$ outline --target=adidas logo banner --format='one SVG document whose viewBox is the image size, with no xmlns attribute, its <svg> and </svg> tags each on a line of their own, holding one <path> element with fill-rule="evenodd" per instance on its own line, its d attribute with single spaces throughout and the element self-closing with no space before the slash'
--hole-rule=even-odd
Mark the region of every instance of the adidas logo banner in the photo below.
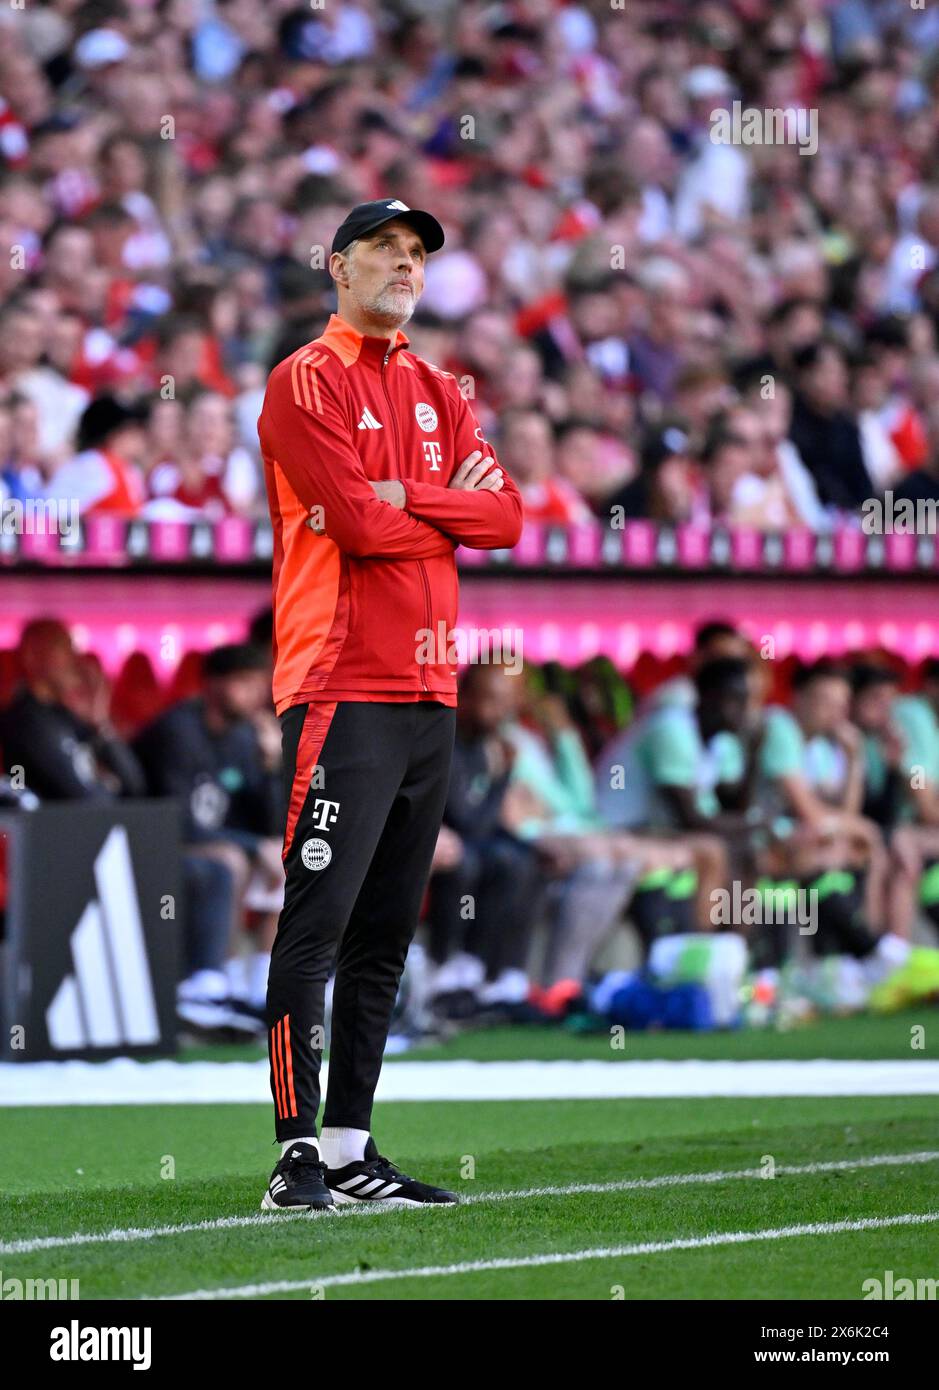
<svg viewBox="0 0 939 1390">
<path fill-rule="evenodd" d="M 3 1061 L 30 1061 L 58 1057 L 172 1053 L 175 1049 L 175 986 L 178 939 L 183 905 L 179 882 L 179 816 L 174 802 L 121 803 L 120 809 L 71 804 L 48 805 L 10 820 L 8 936 L 11 962 L 3 1021 Z"/>
<path fill-rule="evenodd" d="M 367 407 L 363 411 L 361 418 L 358 424 L 358 429 L 362 430 L 367 429 L 379 429 L 383 428 L 381 423 Z"/>
</svg>

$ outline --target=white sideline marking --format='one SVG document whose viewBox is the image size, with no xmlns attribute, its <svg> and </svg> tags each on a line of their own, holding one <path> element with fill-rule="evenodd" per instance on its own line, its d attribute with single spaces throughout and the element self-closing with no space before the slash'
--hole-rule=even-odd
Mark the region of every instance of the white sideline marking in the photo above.
<svg viewBox="0 0 939 1390">
<path fill-rule="evenodd" d="M 382 1069 L 376 1097 L 379 1102 L 563 1099 L 920 1095 L 939 1095 L 939 1060 L 773 1060 L 769 1061 L 697 1060 L 586 1060 L 477 1062 L 465 1061 L 392 1061 Z M 268 1062 L 181 1062 L 165 1060 L 144 1063 L 123 1057 L 107 1062 L 74 1061 L 0 1064 L 0 1106 L 247 1103 L 271 1105 Z M 324 1090 L 328 1080 L 328 1064 L 321 1079 Z"/>
<path fill-rule="evenodd" d="M 234 1298 L 259 1298 L 273 1294 L 347 1285 L 362 1285 L 399 1279 L 442 1277 L 479 1272 L 537 1267 L 705 1248 L 806 1236 L 829 1235 L 939 1222 L 938 1212 L 798 1225 L 754 1231 L 744 1231 L 576 1251 L 472 1261 L 449 1265 L 363 1271 L 322 1277 L 312 1276 L 305 1280 L 284 1281 L 195 1291 L 169 1296 L 163 1301 L 216 1300 Z"/>
<path fill-rule="evenodd" d="M 110 1231 L 23 1239 L 0 1244 L 0 1257 L 62 1248 L 136 1241 L 198 1232 L 268 1226 L 277 1221 L 304 1219 L 345 1219 L 353 1215 L 379 1215 L 394 1211 L 414 1211 L 419 1209 L 392 1201 L 381 1204 L 357 1204 L 329 1209 L 320 1213 L 272 1213 L 211 1219 L 202 1222 L 144 1228 L 115 1228 Z M 635 1190 L 645 1190 L 746 1179 L 764 1180 L 764 1169 L 754 1168 L 683 1174 L 667 1174 L 648 1178 L 523 1189 L 498 1190 L 466 1195 L 461 1206 L 545 1197 L 608 1193 Z M 939 1161 L 939 1150 L 901 1154 L 880 1155 L 800 1165 L 776 1165 L 775 1174 L 793 1176 L 866 1169 L 884 1166 L 905 1166 Z M 452 1206 L 441 1204 L 436 1210 L 455 1210 Z"/>
</svg>

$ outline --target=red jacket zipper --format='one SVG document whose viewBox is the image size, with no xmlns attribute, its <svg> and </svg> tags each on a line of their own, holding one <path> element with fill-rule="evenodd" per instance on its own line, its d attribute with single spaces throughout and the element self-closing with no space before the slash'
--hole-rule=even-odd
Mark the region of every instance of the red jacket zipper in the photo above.
<svg viewBox="0 0 939 1390">
<path fill-rule="evenodd" d="M 394 438 L 394 463 L 400 481 L 401 477 L 398 428 L 394 406 L 387 386 L 385 373 L 391 354 L 390 348 L 385 354 L 380 372 L 383 390 L 388 406 Z M 431 629 L 431 609 L 429 584 L 423 560 L 417 561 L 421 578 L 424 596 L 425 618 L 425 628 L 433 636 Z M 429 691 L 423 663 L 418 663 L 420 667 L 421 682 L 424 692 Z"/>
<path fill-rule="evenodd" d="M 435 635 L 432 630 L 431 623 L 432 619 L 429 582 L 423 560 L 418 560 L 418 564 L 424 589 L 425 607 L 425 628 L 431 635 L 431 641 L 435 640 Z M 425 692 L 429 689 L 426 678 L 425 668 L 422 663 L 420 667 L 422 685 Z"/>
</svg>

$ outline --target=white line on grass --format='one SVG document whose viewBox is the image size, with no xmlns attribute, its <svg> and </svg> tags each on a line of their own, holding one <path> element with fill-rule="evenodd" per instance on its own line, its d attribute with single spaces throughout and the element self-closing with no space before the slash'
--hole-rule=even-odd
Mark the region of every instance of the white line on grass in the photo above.
<svg viewBox="0 0 939 1390">
<path fill-rule="evenodd" d="M 681 1060 L 615 1060 L 612 1051 L 609 1059 L 480 1061 L 465 1059 L 440 1061 L 396 1060 L 383 1067 L 376 1095 L 377 1102 L 467 1101 L 650 1098 L 939 1095 L 939 1061 L 925 1059 Z M 207 1104 L 249 1103 L 270 1106 L 269 1067 L 267 1057 L 251 1062 L 179 1062 L 168 1058 L 144 1063 L 124 1057 L 108 1062 L 65 1061 L 0 1063 L 0 1106 Z M 328 1064 L 323 1067 L 322 1090 L 328 1085 Z"/>
<path fill-rule="evenodd" d="M 538 1267 L 706 1248 L 807 1236 L 818 1236 L 928 1224 L 939 1222 L 939 1211 L 888 1217 L 805 1224 L 780 1228 L 712 1234 L 659 1242 L 648 1242 L 610 1247 L 465 1262 L 448 1265 L 361 1271 L 290 1281 L 281 1281 L 224 1288 L 205 1289 L 169 1296 L 167 1301 L 210 1300 L 264 1297 L 268 1295 L 350 1285 L 364 1285 L 392 1280 L 443 1277 L 481 1272 Z"/>
<path fill-rule="evenodd" d="M 217 1218 L 200 1222 L 141 1228 L 118 1228 L 98 1233 L 83 1233 L 16 1240 L 0 1244 L 0 1256 L 27 1254 L 45 1250 L 100 1244 L 131 1242 L 190 1233 L 267 1226 L 283 1220 L 347 1218 L 352 1215 L 379 1215 L 394 1211 L 426 1210 L 392 1202 L 384 1203 L 347 1205 L 316 1214 L 287 1212 Z M 481 1192 L 464 1196 L 460 1205 L 507 1202 L 532 1198 L 645 1190 L 747 1179 L 765 1179 L 765 1169 L 753 1168 L 682 1174 L 669 1174 L 648 1178 Z M 798 1176 L 881 1167 L 923 1164 L 939 1160 L 939 1151 L 924 1151 L 902 1154 L 888 1154 L 798 1165 L 776 1165 L 775 1175 Z M 431 1208 L 442 1211 L 455 1208 L 441 1205 Z"/>
</svg>

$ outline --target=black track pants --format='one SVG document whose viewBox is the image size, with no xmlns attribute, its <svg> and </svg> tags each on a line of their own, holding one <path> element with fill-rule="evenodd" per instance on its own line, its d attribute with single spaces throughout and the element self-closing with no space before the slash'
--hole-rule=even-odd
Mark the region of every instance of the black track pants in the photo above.
<svg viewBox="0 0 939 1390">
<path fill-rule="evenodd" d="M 399 980 L 417 922 L 447 793 L 456 711 L 437 702 L 377 703 L 348 701 L 294 706 L 282 715 L 284 770 L 289 806 L 285 839 L 286 895 L 272 952 L 267 1001 L 272 1090 L 278 1141 L 317 1134 L 326 981 L 335 964 L 328 1087 L 323 1124 L 369 1130 L 373 1100 Z"/>
</svg>

